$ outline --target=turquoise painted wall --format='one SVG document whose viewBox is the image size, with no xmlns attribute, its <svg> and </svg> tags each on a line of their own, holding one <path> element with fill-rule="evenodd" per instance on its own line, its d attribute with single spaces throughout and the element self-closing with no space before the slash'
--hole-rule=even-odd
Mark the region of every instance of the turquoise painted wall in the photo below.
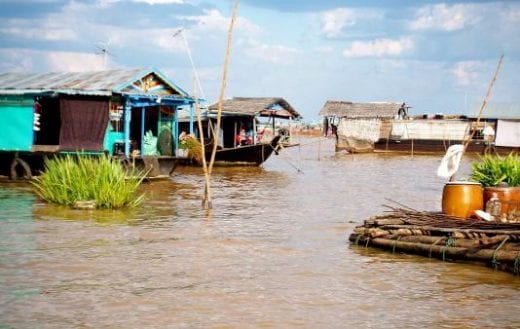
<svg viewBox="0 0 520 329">
<path fill-rule="evenodd" d="M 114 143 L 118 142 L 119 143 L 124 143 L 124 134 L 123 132 L 119 132 L 107 131 L 104 142 L 104 149 L 109 151 L 109 155 L 114 155 Z M 109 125 L 110 127 L 110 122 Z"/>
<path fill-rule="evenodd" d="M 30 151 L 33 143 L 33 105 L 32 100 L 8 99 L 0 99 L 0 151 Z"/>
</svg>

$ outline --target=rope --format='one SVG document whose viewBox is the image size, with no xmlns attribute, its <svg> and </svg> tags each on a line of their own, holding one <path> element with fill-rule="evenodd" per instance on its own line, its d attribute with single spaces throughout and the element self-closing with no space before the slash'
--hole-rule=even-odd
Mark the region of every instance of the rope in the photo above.
<svg viewBox="0 0 520 329">
<path fill-rule="evenodd" d="M 432 256 L 432 250 L 433 246 L 434 246 L 443 239 L 446 237 L 443 237 L 445 236 L 441 237 L 432 244 L 429 249 L 429 258 L 433 257 Z"/>
<path fill-rule="evenodd" d="M 400 235 L 394 242 L 392 250 L 392 254 L 395 254 L 395 250 L 397 242 L 399 241 L 402 236 Z"/>
<path fill-rule="evenodd" d="M 283 156 L 280 156 L 280 157 L 298 172 L 303 174 L 303 171 Z M 269 145 L 273 150 L 276 153 L 274 154 L 280 155 L 278 150 L 283 148 L 283 146 L 279 144 L 278 143 L 276 147 L 273 147 L 270 143 Z"/>
<path fill-rule="evenodd" d="M 519 275 L 520 273 L 520 251 L 514 261 L 513 270 L 516 275 Z"/>
<path fill-rule="evenodd" d="M 359 240 L 361 239 L 362 235 L 360 234 L 356 237 L 355 241 L 355 245 L 359 245 Z"/>
<path fill-rule="evenodd" d="M 500 263 L 496 258 L 497 254 L 500 249 L 505 243 L 509 238 L 509 236 L 506 236 L 506 237 L 499 245 L 495 250 L 493 254 L 492 260 L 491 261 L 491 265 L 492 265 L 494 269 L 496 269 Z M 518 256 L 517 257 L 518 259 Z M 515 261 L 516 263 L 516 260 Z"/>
<path fill-rule="evenodd" d="M 448 250 L 446 249 L 455 245 L 456 239 L 452 237 L 454 236 L 449 236 L 444 247 L 442 249 L 442 260 L 445 261 L 445 251 Z"/>
</svg>

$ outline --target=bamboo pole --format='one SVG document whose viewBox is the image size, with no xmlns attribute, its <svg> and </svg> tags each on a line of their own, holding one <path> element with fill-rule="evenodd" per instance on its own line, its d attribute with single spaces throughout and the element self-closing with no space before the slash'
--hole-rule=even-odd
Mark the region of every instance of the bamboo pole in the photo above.
<svg viewBox="0 0 520 329">
<path fill-rule="evenodd" d="M 202 158 L 202 163 L 203 171 L 205 179 L 205 185 L 203 197 L 202 202 L 202 207 L 205 208 L 207 207 L 207 201 L 206 203 L 208 192 L 209 194 L 208 188 L 210 185 L 210 176 L 205 155 L 205 145 L 204 136 L 201 118 L 200 108 L 198 103 L 198 99 L 196 98 L 195 106 L 197 119 L 197 123 L 199 132 L 199 138 L 201 146 Z"/>
<path fill-rule="evenodd" d="M 467 150 L 472 139 L 478 129 L 482 114 L 488 102 L 491 95 L 491 92 L 496 81 L 503 61 L 504 55 L 502 54 L 499 59 L 495 72 L 491 81 L 488 86 L 487 92 L 480 108 L 477 119 L 475 129 L 471 130 L 470 127 L 470 133 L 467 138 L 463 146 L 464 146 L 462 151 L 461 158 Z M 449 181 L 455 181 L 455 173 L 449 179 Z"/>
<path fill-rule="evenodd" d="M 489 100 L 491 93 L 493 87 L 497 79 L 503 61 L 504 55 L 502 54 L 499 59 L 494 75 L 489 85 L 484 99 L 480 108 L 476 123 L 476 129 L 473 130 L 466 141 L 464 145 L 464 152 L 466 151 L 475 133 L 475 132 L 479 125 L 482 114 Z"/>
<path fill-rule="evenodd" d="M 217 121 L 216 125 L 218 130 L 214 137 L 213 147 L 209 164 L 207 169 L 207 173 L 204 194 L 203 201 L 202 201 L 204 209 L 212 209 L 211 182 L 211 176 L 215 159 L 217 148 L 219 142 L 222 108 L 222 104 L 227 83 L 227 77 L 230 53 L 232 37 L 232 33 L 238 8 L 239 0 L 235 0 L 231 19 L 227 36 L 227 44 L 224 63 L 222 80 L 217 112 Z M 205 154 L 203 154 L 203 159 L 205 158 Z"/>
</svg>

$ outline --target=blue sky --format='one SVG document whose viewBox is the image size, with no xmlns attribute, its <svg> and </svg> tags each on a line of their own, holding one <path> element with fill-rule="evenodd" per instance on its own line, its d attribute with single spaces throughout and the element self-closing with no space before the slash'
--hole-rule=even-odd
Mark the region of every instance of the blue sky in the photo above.
<svg viewBox="0 0 520 329">
<path fill-rule="evenodd" d="M 520 1 L 431 1 L 249 0 L 241 0 L 238 10 L 238 18 L 233 35 L 226 99 L 235 96 L 251 97 L 270 96 L 283 97 L 310 121 L 319 119 L 318 113 L 326 100 L 346 100 L 356 102 L 383 101 L 403 101 L 413 107 L 413 113 L 477 113 L 500 57 L 504 53 L 504 63 L 491 97 L 490 106 L 506 111 L 517 111 L 520 103 Z M 203 95 L 211 103 L 217 100 L 220 89 L 228 26 L 233 4 L 231 0 L 105 0 L 79 1 L 43 0 L 0 0 L 0 72 L 13 71 L 41 72 L 52 71 L 77 71 L 143 67 L 159 69 L 187 91 L 193 90 L 193 72 L 182 36 L 172 37 L 182 27 L 200 79 Z M 107 49 L 111 55 L 105 57 L 100 49 Z"/>
</svg>

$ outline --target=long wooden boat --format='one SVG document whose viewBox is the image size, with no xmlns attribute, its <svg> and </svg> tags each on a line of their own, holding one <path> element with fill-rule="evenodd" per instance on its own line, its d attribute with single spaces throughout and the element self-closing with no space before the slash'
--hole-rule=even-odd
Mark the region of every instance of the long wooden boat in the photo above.
<svg viewBox="0 0 520 329">
<path fill-rule="evenodd" d="M 277 135 L 269 143 L 260 143 L 252 145 L 246 145 L 228 148 L 224 148 L 218 149 L 215 155 L 215 165 L 222 166 L 259 166 L 269 158 L 273 152 L 276 154 L 279 148 L 279 144 L 281 136 Z M 206 154 L 206 160 L 210 161 L 212 149 L 207 149 Z"/>
</svg>

